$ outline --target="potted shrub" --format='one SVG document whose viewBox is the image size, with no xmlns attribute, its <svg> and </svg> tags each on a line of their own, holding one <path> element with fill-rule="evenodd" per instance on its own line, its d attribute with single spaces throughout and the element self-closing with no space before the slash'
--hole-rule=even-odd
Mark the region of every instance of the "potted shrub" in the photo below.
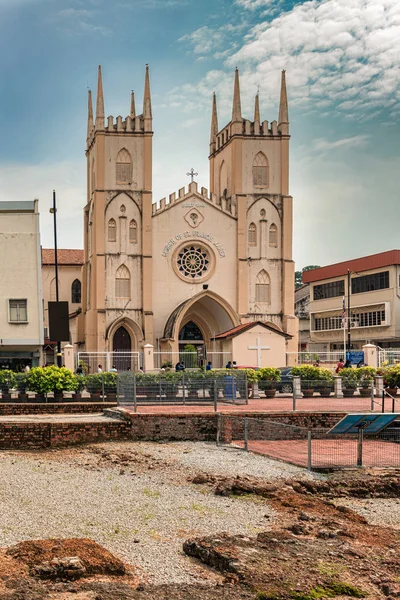
<svg viewBox="0 0 400 600">
<path fill-rule="evenodd" d="M 58 367 L 54 365 L 45 368 L 48 377 L 50 390 L 54 396 L 54 402 L 63 402 L 63 391 L 72 392 L 76 390 L 76 378 L 73 372 L 67 368 L 63 367 Z"/>
<path fill-rule="evenodd" d="M 334 378 L 333 374 L 329 369 L 319 367 L 319 375 L 318 386 L 316 390 L 320 393 L 321 396 L 325 397 L 329 397 L 334 388 Z"/>
<path fill-rule="evenodd" d="M 104 385 L 104 391 L 106 395 L 107 401 L 112 402 L 116 402 L 117 390 L 117 374 L 114 372 L 106 372 L 102 374 Z"/>
<path fill-rule="evenodd" d="M 102 379 L 102 373 L 93 373 L 95 374 L 90 374 L 86 376 L 85 381 L 87 391 L 90 393 L 92 401 L 100 401 L 101 395 L 103 390 Z"/>
<path fill-rule="evenodd" d="M 339 374 L 342 379 L 342 389 L 344 397 L 349 397 L 353 396 L 355 392 L 358 387 L 358 380 L 357 369 L 349 367 L 351 368 L 344 368 L 340 370 Z"/>
<path fill-rule="evenodd" d="M 296 376 L 300 378 L 301 382 L 301 390 L 304 397 L 313 397 L 314 389 L 318 384 L 320 373 L 320 368 L 310 365 L 300 365 L 302 366 L 292 367 L 292 376 L 295 377 Z"/>
<path fill-rule="evenodd" d="M 50 381 L 48 368 L 38 367 L 33 367 L 27 374 L 27 389 L 35 393 L 35 397 L 34 401 L 38 402 L 42 402 L 45 400 L 45 396 L 52 390 Z"/>
<path fill-rule="evenodd" d="M 375 368 L 367 366 L 357 368 L 357 376 L 359 383 L 359 389 L 360 395 L 366 397 L 371 395 L 371 387 L 373 386 L 374 378 L 376 374 L 376 370 Z"/>
<path fill-rule="evenodd" d="M 382 372 L 383 377 L 384 381 L 384 386 L 388 393 L 392 396 L 396 396 L 398 387 L 400 387 L 400 364 L 393 366 L 384 368 Z"/>
<path fill-rule="evenodd" d="M 75 390 L 73 394 L 72 395 L 72 399 L 75 401 L 81 401 L 82 399 L 82 391 L 84 390 L 86 383 L 86 378 L 82 375 L 75 375 Z"/>
<path fill-rule="evenodd" d="M 259 381 L 259 389 L 263 390 L 266 398 L 273 398 L 276 393 L 276 382 L 279 382 L 281 379 L 281 373 L 278 368 L 270 367 L 262 368 L 256 373 L 254 370 L 254 372 Z"/>
<path fill-rule="evenodd" d="M 27 402 L 28 400 L 28 396 L 26 392 L 27 388 L 27 374 L 23 372 L 19 373 L 15 373 L 15 387 L 18 391 L 18 401 L 23 402 Z"/>
<path fill-rule="evenodd" d="M 14 387 L 15 383 L 15 377 L 14 373 L 10 370 L 0 370 L 0 388 L 2 395 L 3 401 L 11 401 L 11 395 L 10 390 Z"/>
</svg>

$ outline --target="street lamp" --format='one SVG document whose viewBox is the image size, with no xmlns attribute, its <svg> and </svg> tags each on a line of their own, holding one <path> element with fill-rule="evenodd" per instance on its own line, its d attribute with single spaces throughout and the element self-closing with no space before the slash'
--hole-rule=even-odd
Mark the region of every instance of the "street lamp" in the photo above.
<svg viewBox="0 0 400 600">
<path fill-rule="evenodd" d="M 53 214 L 54 234 L 54 247 L 55 269 L 56 293 L 56 302 L 59 303 L 59 290 L 58 267 L 57 242 L 57 221 L 56 216 L 57 212 L 56 203 L 56 193 L 53 189 L 53 206 L 50 210 L 50 213 Z M 62 365 L 61 341 L 56 340 L 57 342 L 57 366 L 61 367 Z"/>
</svg>

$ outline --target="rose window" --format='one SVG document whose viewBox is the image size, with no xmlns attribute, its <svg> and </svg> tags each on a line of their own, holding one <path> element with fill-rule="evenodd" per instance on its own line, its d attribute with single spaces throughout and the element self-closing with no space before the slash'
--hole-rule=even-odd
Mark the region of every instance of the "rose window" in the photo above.
<svg viewBox="0 0 400 600">
<path fill-rule="evenodd" d="M 177 256 L 177 265 L 179 273 L 185 277 L 183 278 L 194 279 L 198 279 L 208 274 L 210 266 L 210 256 L 208 251 L 203 247 L 199 245 L 184 246 L 179 252 Z"/>
</svg>

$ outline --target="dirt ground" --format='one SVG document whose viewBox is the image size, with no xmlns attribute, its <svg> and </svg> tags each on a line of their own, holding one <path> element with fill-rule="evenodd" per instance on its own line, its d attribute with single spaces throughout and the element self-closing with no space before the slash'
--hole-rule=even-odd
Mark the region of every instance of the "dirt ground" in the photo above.
<svg viewBox="0 0 400 600">
<path fill-rule="evenodd" d="M 89 470 L 103 470 L 111 465 L 119 470 L 129 469 L 134 463 L 136 473 L 150 470 L 165 475 L 166 480 L 184 481 L 184 490 L 197 489 L 238 503 L 251 502 L 266 508 L 265 530 L 255 535 L 231 535 L 222 531 L 206 536 L 193 536 L 184 541 L 183 550 L 195 569 L 204 573 L 204 581 L 194 585 L 184 583 L 178 584 L 150 585 L 145 573 L 136 565 L 128 564 L 91 539 L 27 540 L 0 550 L 0 600 L 165 600 L 304 600 L 357 597 L 394 599 L 400 597 L 400 531 L 393 528 L 370 525 L 365 517 L 342 505 L 355 499 L 395 499 L 400 498 L 400 471 L 348 471 L 314 479 L 297 477 L 270 480 L 245 476 L 229 477 L 207 470 L 193 472 L 163 458 L 162 446 L 156 444 L 158 452 L 138 450 L 136 456 L 129 446 L 113 447 L 103 445 L 55 452 L 31 453 L 35 460 L 69 462 L 79 455 Z M 18 453 L 13 453 L 13 460 L 18 461 Z"/>
</svg>

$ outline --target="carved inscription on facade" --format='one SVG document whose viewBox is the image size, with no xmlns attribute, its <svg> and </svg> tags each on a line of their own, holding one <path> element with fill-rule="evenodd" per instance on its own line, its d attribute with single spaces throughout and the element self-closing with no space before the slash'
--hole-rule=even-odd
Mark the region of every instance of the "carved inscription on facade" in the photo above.
<svg viewBox="0 0 400 600">
<path fill-rule="evenodd" d="M 176 234 L 173 238 L 172 236 L 165 245 L 162 252 L 162 256 L 165 257 L 167 256 L 172 248 L 182 241 L 190 239 L 202 239 L 207 241 L 215 247 L 220 257 L 225 257 L 226 255 L 225 251 L 221 244 L 210 234 L 203 232 L 194 230 L 196 231 L 185 231 L 185 232 Z"/>
</svg>

